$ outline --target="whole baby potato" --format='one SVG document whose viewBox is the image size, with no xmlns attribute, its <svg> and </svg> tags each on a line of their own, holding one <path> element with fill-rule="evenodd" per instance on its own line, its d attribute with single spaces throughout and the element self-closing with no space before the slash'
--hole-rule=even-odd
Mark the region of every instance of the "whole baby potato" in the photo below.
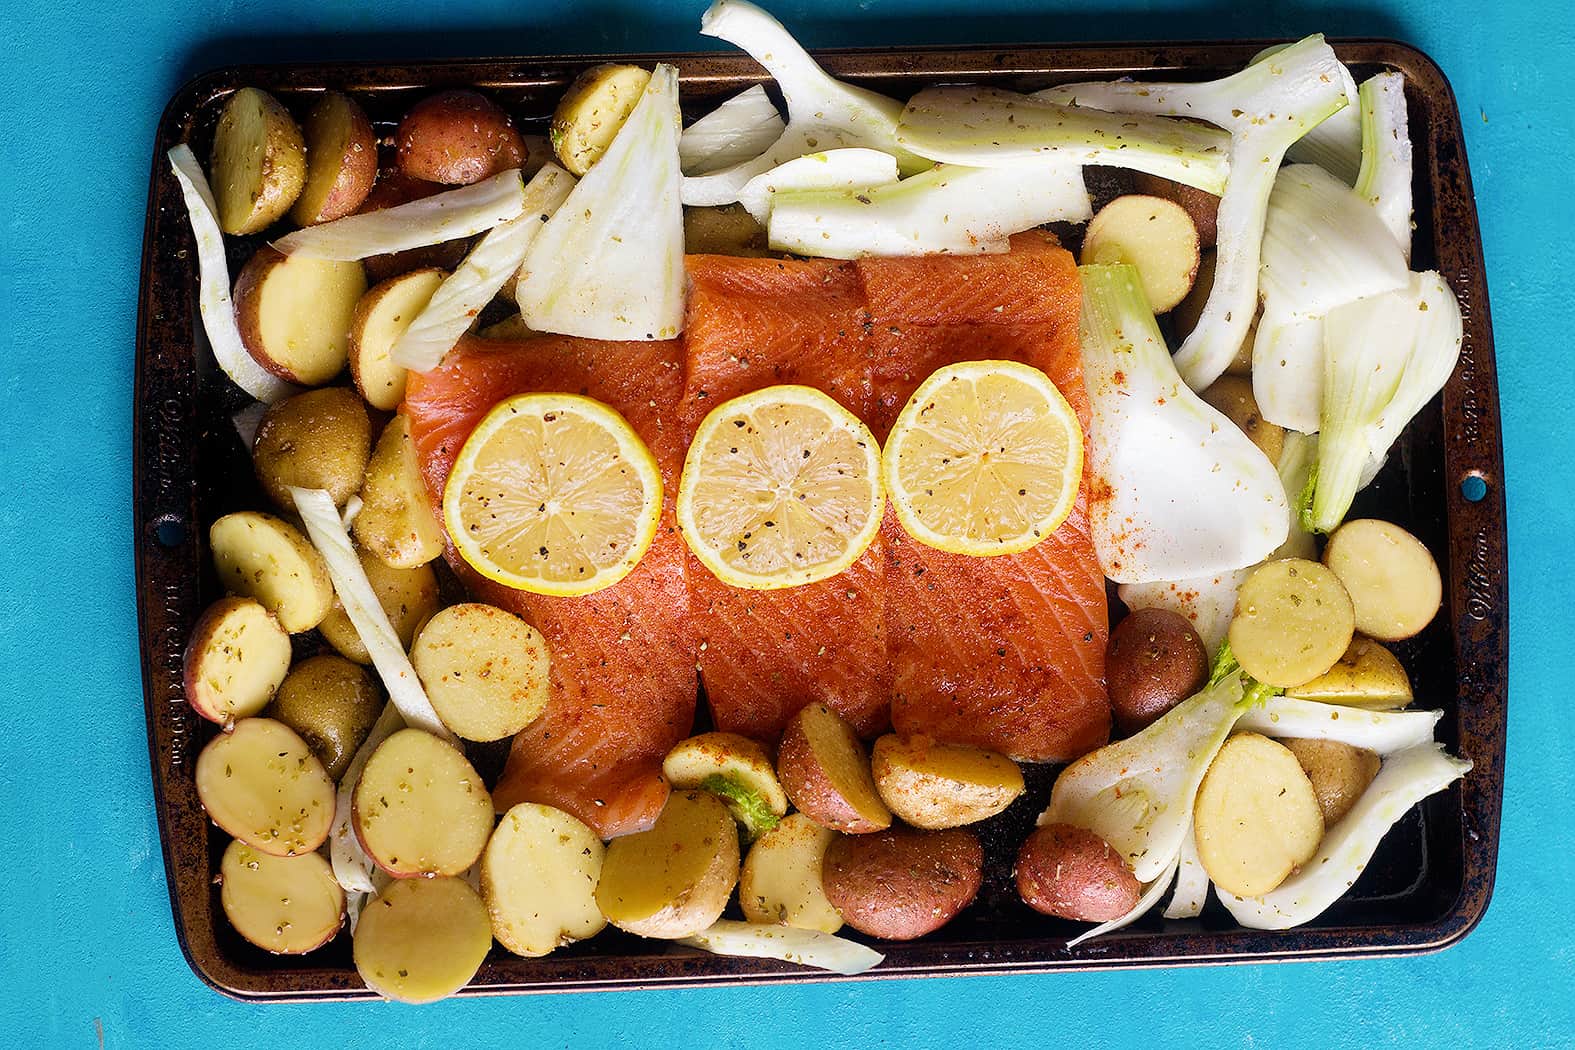
<svg viewBox="0 0 1575 1050">
<path fill-rule="evenodd" d="M 290 486 L 326 490 L 340 509 L 358 492 L 364 479 L 371 448 L 372 426 L 363 401 L 351 390 L 338 386 L 305 392 L 272 405 L 262 418 L 252 444 L 256 476 L 270 499 L 283 508 L 294 509 Z"/>
<path fill-rule="evenodd" d="M 338 782 L 377 718 L 382 704 L 381 691 L 367 669 L 336 654 L 323 654 L 301 661 L 285 677 L 264 714 L 294 729 L 320 760 L 331 778 Z"/>
<path fill-rule="evenodd" d="M 471 184 L 509 169 L 522 167 L 526 159 L 526 146 L 508 115 L 498 105 L 476 91 L 452 90 L 433 95 L 415 104 L 400 123 L 396 135 L 399 170 L 413 178 L 451 185 Z"/>
<path fill-rule="evenodd" d="M 1044 914 L 1082 922 L 1105 922 L 1124 916 L 1137 905 L 1142 893 L 1141 885 L 1121 857 L 1106 841 L 1092 831 L 1067 824 L 1051 824 L 1036 828 L 1020 849 L 1014 872 L 1019 895 L 1026 904 Z"/>
<path fill-rule="evenodd" d="M 1146 727 L 1178 703 L 1197 692 L 1208 680 L 1208 659 L 1202 640 L 1185 617 L 1169 609 L 1146 608 L 1134 610 L 1112 629 L 1107 650 L 1106 675 L 1112 709 L 1119 731 L 1128 736 Z"/>
<path fill-rule="evenodd" d="M 925 935 L 945 925 L 974 899 L 982 883 L 983 851 L 978 839 L 969 829 L 956 828 L 938 831 L 921 831 L 899 825 L 871 834 L 839 836 L 828 848 L 821 868 L 825 894 L 849 926 L 869 935 L 890 940 L 911 940 Z"/>
</svg>

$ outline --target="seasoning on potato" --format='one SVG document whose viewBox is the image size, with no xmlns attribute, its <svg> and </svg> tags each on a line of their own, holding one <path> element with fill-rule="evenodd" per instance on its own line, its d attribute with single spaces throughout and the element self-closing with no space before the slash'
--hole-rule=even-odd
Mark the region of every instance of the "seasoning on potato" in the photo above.
<svg viewBox="0 0 1575 1050">
<path fill-rule="evenodd" d="M 408 371 L 392 362 L 391 351 L 405 331 L 426 306 L 447 275 L 446 271 L 435 267 L 422 267 L 383 280 L 368 290 L 357 303 L 351 320 L 347 356 L 351 377 L 358 392 L 374 407 L 387 411 L 396 409 L 404 396 Z"/>
<path fill-rule="evenodd" d="M 629 932 L 648 937 L 674 939 L 690 936 L 710 926 L 724 911 L 739 875 L 740 865 L 737 828 L 730 813 L 716 796 L 703 792 L 672 792 L 652 829 L 614 839 L 607 849 L 596 893 L 597 904 L 608 921 Z"/>
<path fill-rule="evenodd" d="M 1420 633 L 1436 616 L 1442 600 L 1441 576 L 1436 561 L 1419 539 L 1393 523 L 1374 519 L 1361 519 L 1345 522 L 1331 535 L 1324 553 L 1324 563 L 1341 579 L 1353 602 L 1356 630 L 1382 641 L 1400 641 Z"/>
<path fill-rule="evenodd" d="M 548 699 L 548 648 L 541 634 L 514 614 L 493 606 L 477 603 L 462 603 L 440 610 L 429 619 L 412 645 L 409 657 L 441 722 L 462 739 L 486 742 L 501 739 L 525 728 L 545 709 Z"/>
<path fill-rule="evenodd" d="M 194 628 L 183 657 L 183 690 L 188 703 L 204 718 L 222 725 L 257 714 L 264 708 L 288 673 L 292 652 L 289 635 L 260 603 L 250 598 L 222 598 L 205 611 Z"/>
<path fill-rule="evenodd" d="M 334 786 L 322 765 L 302 738 L 282 722 L 255 716 L 237 721 L 232 730 L 215 736 L 198 755 L 194 779 L 199 800 L 210 819 L 223 830 L 254 849 L 275 856 L 295 856 L 313 852 L 327 839 L 334 818 L 335 800 Z"/>
<path fill-rule="evenodd" d="M 650 71 L 635 66 L 619 64 L 603 64 L 586 70 L 579 75 L 564 94 L 554 112 L 548 137 L 561 164 L 575 176 L 583 176 L 605 152 L 642 96 L 650 80 Z"/>
<path fill-rule="evenodd" d="M 308 853 L 287 858 L 262 853 L 235 839 L 225 850 L 219 865 L 220 899 L 226 917 L 243 939 L 274 954 L 305 954 L 331 941 L 342 926 L 345 913 L 345 894 L 335 879 L 328 861 L 321 853 Z"/>
<path fill-rule="evenodd" d="M 305 182 L 307 169 L 305 147 L 301 131 L 286 109 L 274 97 L 257 88 L 247 87 L 237 90 L 225 103 L 215 132 L 211 162 L 212 180 L 220 228 L 227 234 L 242 235 L 260 232 L 285 215 L 295 202 Z"/>
<path fill-rule="evenodd" d="M 849 926 L 864 933 L 889 940 L 912 940 L 943 927 L 974 899 L 982 883 L 983 852 L 977 836 L 966 828 L 924 832 L 899 825 L 869 835 L 840 836 L 828 847 L 821 872 L 827 897 Z"/>
<path fill-rule="evenodd" d="M 420 628 L 440 607 L 440 594 L 436 574 L 430 565 L 421 565 L 411 569 L 395 568 L 358 546 L 357 555 L 367 579 L 402 645 L 408 649 Z M 358 664 L 371 665 L 371 657 L 339 599 L 335 596 L 329 611 L 318 625 L 319 634 L 341 655 Z"/>
<path fill-rule="evenodd" d="M 332 387 L 304 392 L 271 405 L 260 421 L 253 443 L 254 468 L 265 493 L 278 506 L 294 509 L 290 487 L 325 489 L 340 509 L 362 486 L 371 449 L 371 424 L 364 402 L 346 387 Z"/>
<path fill-rule="evenodd" d="M 420 467 L 406 416 L 398 415 L 384 429 L 368 461 L 360 490 L 362 507 L 352 523 L 352 532 L 359 545 L 390 567 L 413 570 L 432 561 L 442 554 L 444 537 L 420 473 Z"/>
<path fill-rule="evenodd" d="M 305 141 L 307 170 L 304 187 L 291 212 L 292 220 L 303 226 L 330 221 L 353 213 L 363 202 L 373 187 L 377 172 L 377 143 L 373 127 L 361 107 L 346 94 L 327 90 L 311 108 L 302 126 Z"/>
<path fill-rule="evenodd" d="M 1020 849 L 1013 873 L 1020 898 L 1031 908 L 1047 915 L 1083 922 L 1105 922 L 1120 918 L 1138 905 L 1143 888 L 1122 857 L 1094 832 L 1067 824 L 1049 824 L 1036 828 Z"/>
<path fill-rule="evenodd" d="M 329 382 L 343 370 L 347 362 L 349 329 L 355 306 L 366 289 L 366 275 L 361 263 L 316 259 L 301 255 L 286 256 L 266 244 L 250 259 L 235 281 L 233 296 L 238 327 L 246 351 L 266 370 L 290 382 L 313 387 Z"/>
<path fill-rule="evenodd" d="M 1154 608 L 1134 609 L 1111 630 L 1107 651 L 1106 676 L 1112 710 L 1119 731 L 1127 736 L 1136 733 L 1159 718 L 1174 706 L 1199 691 L 1207 681 L 1209 670 L 1207 656 L 1202 640 L 1186 618 L 1173 610 Z"/>
<path fill-rule="evenodd" d="M 1378 773 L 1382 761 L 1375 752 L 1337 741 L 1321 739 L 1290 739 L 1281 742 L 1296 758 L 1312 785 L 1326 827 L 1332 827 L 1347 814 Z"/>
<path fill-rule="evenodd" d="M 707 790 L 721 797 L 751 840 L 774 827 L 787 812 L 788 800 L 764 748 L 752 739 L 728 732 L 709 732 L 687 738 L 674 746 L 663 760 L 662 775 L 675 790 Z"/>
<path fill-rule="evenodd" d="M 1358 634 L 1338 661 L 1322 675 L 1302 685 L 1287 690 L 1286 695 L 1294 698 L 1378 710 L 1402 709 L 1413 701 L 1413 692 L 1407 673 L 1397 657 L 1378 642 Z"/>
<path fill-rule="evenodd" d="M 471 764 L 457 747 L 421 729 L 403 729 L 391 735 L 369 756 L 352 796 L 352 825 L 365 853 L 382 869 L 397 879 L 462 874 L 479 858 L 493 829 L 494 815 L 489 792 Z"/>
<path fill-rule="evenodd" d="M 320 625 L 331 609 L 335 594 L 323 557 L 295 526 L 269 514 L 245 511 L 222 516 L 209 528 L 209 545 L 220 581 L 230 592 L 257 599 L 278 621 L 281 627 L 293 635 Z"/>
<path fill-rule="evenodd" d="M 1200 237 L 1189 211 L 1174 201 L 1160 197 L 1132 194 L 1116 198 L 1100 210 L 1087 225 L 1080 257 L 1081 264 L 1129 264 L 1136 267 L 1144 292 L 1155 315 L 1168 312 L 1184 299 L 1195 281 L 1200 261 Z"/>
<path fill-rule="evenodd" d="M 1264 563 L 1253 571 L 1242 584 L 1227 637 L 1233 653 L 1246 674 L 1270 686 L 1289 688 L 1301 685 L 1328 671 L 1348 648 L 1356 628 L 1352 602 L 1336 574 L 1317 562 L 1292 558 Z"/>
<path fill-rule="evenodd" d="M 872 772 L 879 795 L 893 813 L 915 828 L 942 829 L 975 823 L 1000 813 L 1023 793 L 1025 786 L 1020 768 L 1010 758 L 993 751 L 968 746 L 940 743 L 923 736 L 902 737 L 891 733 L 876 740 L 872 750 Z"/>
<path fill-rule="evenodd" d="M 1242 897 L 1255 897 L 1270 892 L 1316 853 L 1325 831 L 1323 813 L 1313 787 L 1294 754 L 1284 746 L 1256 733 L 1241 733 L 1231 737 L 1215 757 L 1198 788 L 1193 825 L 1200 859 L 1211 880 L 1223 891 Z"/>
<path fill-rule="evenodd" d="M 550 806 L 522 802 L 505 813 L 487 845 L 480 864 L 481 891 L 488 908 L 494 935 L 507 950 L 525 957 L 541 957 L 564 945 L 595 936 L 607 924 L 594 899 L 606 849 L 591 829 L 571 815 Z"/>
<path fill-rule="evenodd" d="M 471 90 L 451 90 L 432 95 L 416 103 L 402 120 L 395 135 L 399 170 L 412 178 L 450 185 L 468 185 L 513 168 L 521 168 L 526 159 L 526 145 L 507 114 L 489 98 Z"/>
<path fill-rule="evenodd" d="M 387 998 L 411 1004 L 439 1000 L 462 989 L 474 977 L 492 946 L 492 929 L 487 910 L 476 891 L 462 878 L 396 879 L 366 904 L 354 933 L 353 956 L 356 969 L 369 988 Z"/>
<path fill-rule="evenodd" d="M 1262 418 L 1254 395 L 1252 382 L 1249 377 L 1226 375 L 1219 378 L 1199 395 L 1201 399 L 1219 411 L 1246 434 L 1264 453 L 1271 463 L 1278 463 L 1284 446 L 1285 432 L 1283 428 Z"/>
<path fill-rule="evenodd" d="M 367 669 L 338 655 L 320 654 L 299 662 L 285 677 L 264 714 L 289 726 L 299 734 L 323 764 L 331 779 L 339 781 L 377 718 L 382 706 L 381 690 Z"/>
<path fill-rule="evenodd" d="M 838 833 L 814 823 L 799 812 L 785 816 L 776 826 L 759 837 L 744 860 L 739 886 L 739 904 L 746 918 L 752 923 L 771 923 L 835 934 L 844 922 L 827 897 L 822 879 L 823 857 Z"/>
<path fill-rule="evenodd" d="M 867 755 L 853 728 L 826 704 L 808 704 L 789 721 L 778 749 L 778 771 L 782 786 L 795 807 L 818 824 L 852 834 L 875 832 L 892 825 L 892 814 L 878 794 Z"/>
</svg>

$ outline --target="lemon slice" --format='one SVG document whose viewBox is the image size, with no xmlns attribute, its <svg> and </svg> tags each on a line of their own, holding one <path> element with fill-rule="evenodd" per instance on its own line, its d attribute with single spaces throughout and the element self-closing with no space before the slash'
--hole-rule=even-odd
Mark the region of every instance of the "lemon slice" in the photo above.
<svg viewBox="0 0 1575 1050">
<path fill-rule="evenodd" d="M 891 429 L 882 460 L 882 477 L 898 520 L 913 539 L 946 552 L 977 556 L 1001 555 L 1027 550 L 1055 531 L 1070 513 L 1078 493 L 1083 457 L 1083 435 L 1075 412 L 1043 371 L 1009 361 L 974 361 L 950 365 L 935 372 L 916 390 Z"/>
<path fill-rule="evenodd" d="M 808 386 L 785 385 L 766 388 L 719 405 L 702 422 L 687 454 L 676 503 L 678 528 L 696 557 L 721 581 L 740 588 L 773 589 L 812 583 L 844 571 L 862 555 L 878 531 L 884 503 L 879 480 L 879 447 L 868 427 L 827 395 Z"/>
<path fill-rule="evenodd" d="M 608 587 L 626 576 L 649 549 L 658 528 L 663 490 L 659 469 L 648 448 L 622 416 L 600 402 L 579 395 L 522 394 L 495 405 L 465 442 L 444 485 L 443 520 L 452 542 L 467 562 L 484 576 L 515 589 L 555 596 L 583 595 Z"/>
</svg>

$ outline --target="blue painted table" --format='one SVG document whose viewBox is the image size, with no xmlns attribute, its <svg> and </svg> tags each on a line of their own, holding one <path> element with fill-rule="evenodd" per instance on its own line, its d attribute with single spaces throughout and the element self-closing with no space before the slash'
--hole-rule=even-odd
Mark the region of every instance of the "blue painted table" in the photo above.
<svg viewBox="0 0 1575 1050">
<path fill-rule="evenodd" d="M 386 1004 L 262 1007 L 223 1000 L 189 972 L 175 943 L 151 805 L 132 597 L 129 441 L 135 294 L 152 131 L 164 101 L 194 71 L 225 63 L 268 60 L 695 48 L 700 2 L 434 0 L 418 2 L 11 0 L 1 6 L 0 127 L 11 129 L 0 175 L 0 475 L 5 593 L 0 602 L 7 753 L 0 761 L 0 841 L 10 857 L 0 898 L 0 1045 L 21 1047 L 466 1046 L 826 1045 L 971 1047 L 987 1044 L 1424 1047 L 1575 1045 L 1575 897 L 1567 860 L 1575 835 L 1575 754 L 1569 720 L 1575 605 L 1565 553 L 1575 529 L 1569 312 L 1570 170 L 1575 167 L 1575 29 L 1566 3 L 1370 0 L 1330 8 L 1297 0 L 1272 4 L 922 0 L 781 0 L 774 9 L 812 45 L 1061 41 L 1333 34 L 1396 36 L 1429 51 L 1452 80 L 1464 114 L 1483 227 L 1499 357 L 1509 496 L 1513 639 L 1508 777 L 1498 887 L 1486 920 L 1464 943 L 1439 955 L 1394 961 L 450 1002 L 418 1009 Z"/>
</svg>

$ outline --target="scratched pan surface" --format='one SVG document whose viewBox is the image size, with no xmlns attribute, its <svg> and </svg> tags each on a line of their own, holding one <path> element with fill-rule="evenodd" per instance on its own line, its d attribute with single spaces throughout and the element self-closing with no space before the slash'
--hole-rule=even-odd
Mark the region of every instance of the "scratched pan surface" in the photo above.
<svg viewBox="0 0 1575 1050">
<path fill-rule="evenodd" d="M 1152 913 L 1125 930 L 1068 951 L 1064 942 L 1081 927 L 1035 914 L 1018 901 L 1009 880 L 1012 857 L 1048 794 L 1052 770 L 1029 770 L 1030 794 L 981 829 L 990 867 L 979 900 L 945 928 L 917 942 L 882 946 L 887 961 L 860 979 L 1309 959 L 1417 953 L 1443 948 L 1469 933 L 1487 908 L 1495 873 L 1506 725 L 1507 583 L 1499 417 L 1486 285 L 1471 183 L 1454 96 L 1440 70 L 1423 53 L 1391 41 L 1347 41 L 1335 46 L 1359 79 L 1385 68 L 1405 72 L 1416 155 L 1416 269 L 1440 269 L 1461 298 L 1466 340 L 1459 369 L 1440 398 L 1411 425 L 1377 483 L 1359 496 L 1353 514 L 1389 517 L 1414 531 L 1438 557 L 1447 581 L 1445 610 L 1424 634 L 1400 647 L 1421 705 L 1445 709 L 1439 738 L 1476 764 L 1466 780 L 1426 801 L 1393 830 L 1348 895 L 1311 925 L 1284 933 L 1239 930 L 1216 901 L 1197 920 L 1171 921 Z M 206 555 L 206 526 L 223 512 L 264 505 L 229 415 L 247 400 L 216 370 L 197 321 L 195 259 L 178 188 L 163 158 L 167 148 L 187 140 L 205 158 L 219 106 L 237 86 L 260 85 L 300 114 L 323 87 L 351 91 L 385 131 L 416 98 L 439 86 L 480 85 L 537 131 L 571 78 L 606 55 L 569 58 L 519 58 L 389 65 L 336 63 L 230 68 L 202 76 L 179 90 L 162 118 L 155 144 L 143 256 L 135 398 L 135 553 L 151 772 L 177 935 L 194 971 L 221 992 L 257 1000 L 350 999 L 370 996 L 352 967 L 349 935 L 304 958 L 273 957 L 245 943 L 226 925 L 212 878 L 224 842 L 201 813 L 193 783 L 194 756 L 215 730 L 184 702 L 180 680 L 181 649 L 201 609 L 220 594 Z M 1243 66 L 1263 44 L 1233 43 L 826 52 L 823 61 L 838 74 L 901 98 L 936 82 L 990 82 L 1025 90 L 1092 76 L 1203 80 Z M 612 931 L 539 960 L 519 959 L 496 947 L 464 995 L 826 980 L 824 975 L 768 961 L 723 958 Z M 635 62 L 678 61 L 690 117 L 761 77 L 747 57 L 700 54 L 634 57 Z M 238 268 L 259 242 L 231 243 L 231 269 Z M 485 774 L 498 768 L 497 749 L 474 756 Z M 1122 189 L 1108 179 L 1093 186 L 1102 197 Z"/>
</svg>

